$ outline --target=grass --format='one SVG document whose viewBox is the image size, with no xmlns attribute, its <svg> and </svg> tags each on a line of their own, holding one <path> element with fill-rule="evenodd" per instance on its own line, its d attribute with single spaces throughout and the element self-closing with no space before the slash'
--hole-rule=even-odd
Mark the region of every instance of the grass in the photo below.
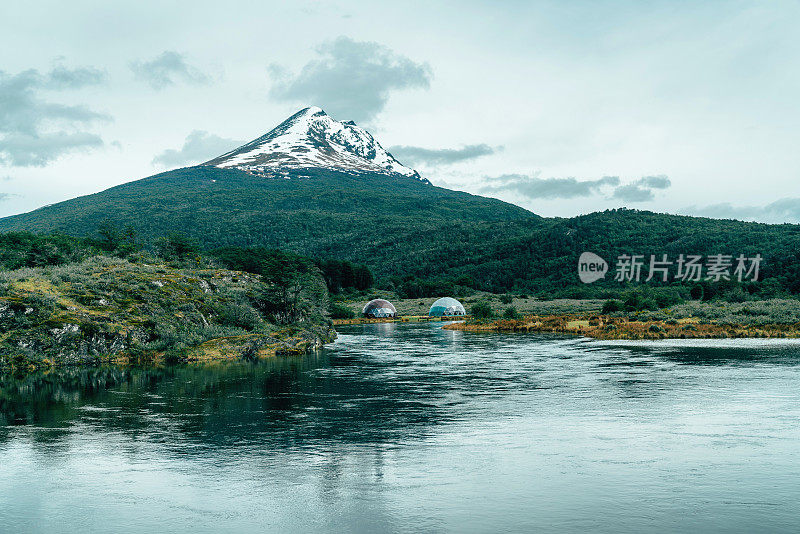
<svg viewBox="0 0 800 534">
<path fill-rule="evenodd" d="M 510 332 L 514 331 L 567 333 L 605 339 L 719 338 L 741 338 L 745 337 L 766 338 L 800 337 L 800 302 L 793 300 L 774 299 L 740 303 L 716 302 L 692 302 L 657 311 L 606 314 L 530 314 L 518 320 L 472 321 L 443 327 L 452 330 Z"/>
<path fill-rule="evenodd" d="M 136 363 L 159 361 L 188 361 L 231 356 L 259 356 L 287 348 L 313 345 L 334 335 L 328 324 L 305 324 L 298 330 L 288 332 L 265 320 L 249 299 L 263 284 L 258 276 L 242 272 L 201 267 L 193 268 L 174 268 L 161 263 L 133 262 L 116 258 L 95 256 L 81 262 L 57 267 L 31 268 L 0 272 L 0 369 L 29 370 L 59 365 L 129 361 Z"/>
<path fill-rule="evenodd" d="M 483 292 L 476 292 L 472 295 L 458 299 L 468 311 L 473 303 L 484 301 L 489 303 L 495 315 L 500 316 L 508 307 L 513 306 L 520 315 L 572 314 L 581 313 L 599 313 L 605 301 L 600 299 L 592 300 L 567 299 L 545 300 L 539 300 L 533 297 L 520 298 L 520 296 L 513 296 L 509 303 L 505 303 L 501 300 L 501 296 Z M 433 302 L 439 298 L 393 299 L 391 294 L 384 295 L 376 294 L 369 298 L 387 298 L 395 307 L 400 316 L 416 316 L 427 315 Z M 340 302 L 340 304 L 350 309 L 356 316 L 360 315 L 363 307 L 369 299 Z"/>
</svg>

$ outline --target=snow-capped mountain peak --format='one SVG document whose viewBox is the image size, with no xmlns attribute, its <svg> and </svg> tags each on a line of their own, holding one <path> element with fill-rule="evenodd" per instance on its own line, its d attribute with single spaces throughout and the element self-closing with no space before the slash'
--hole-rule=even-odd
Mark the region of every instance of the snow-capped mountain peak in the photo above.
<svg viewBox="0 0 800 534">
<path fill-rule="evenodd" d="M 297 112 L 268 133 L 230 152 L 213 159 L 203 164 L 223 168 L 234 168 L 256 175 L 280 175 L 282 171 L 315 168 L 322 168 L 359 174 L 370 173 L 397 174 L 418 179 L 427 183 L 415 170 L 404 166 L 380 145 L 368 132 L 351 121 L 336 121 L 318 107 L 312 106 Z"/>
</svg>

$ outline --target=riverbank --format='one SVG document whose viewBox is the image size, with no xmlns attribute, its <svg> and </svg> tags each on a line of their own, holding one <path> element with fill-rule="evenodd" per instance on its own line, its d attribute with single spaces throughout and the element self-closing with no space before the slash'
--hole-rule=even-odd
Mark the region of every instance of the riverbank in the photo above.
<svg viewBox="0 0 800 534">
<path fill-rule="evenodd" d="M 82 262 L 47 268 L 26 268 L 0 273 L 0 371 L 27 372 L 67 365 L 130 364 L 151 364 L 262 358 L 285 354 L 301 354 L 334 340 L 337 335 L 323 313 L 325 299 L 301 292 L 296 298 L 304 313 L 290 322 L 273 320 L 276 315 L 288 316 L 292 310 L 282 301 L 280 291 L 257 275 L 203 266 L 172 266 L 165 263 L 134 262 L 110 257 L 96 256 Z M 311 280 L 324 288 L 324 282 Z"/>
<path fill-rule="evenodd" d="M 333 326 L 345 325 L 385 323 L 429 322 L 452 321 L 463 321 L 469 319 L 469 316 L 449 317 L 433 317 L 425 315 L 418 315 L 414 316 L 402 316 L 391 318 L 375 318 L 359 317 L 347 319 L 332 319 Z"/>
<path fill-rule="evenodd" d="M 520 332 L 569 334 L 607 340 L 704 339 L 735 338 L 800 338 L 800 323 L 770 323 L 748 324 L 710 322 L 690 317 L 664 319 L 666 320 L 599 315 L 547 315 L 545 316 L 529 316 L 518 320 L 508 319 L 500 319 L 492 321 L 470 321 L 445 325 L 442 329 L 475 332 Z"/>
<path fill-rule="evenodd" d="M 488 304 L 497 315 L 501 314 L 509 307 L 515 308 L 519 314 L 524 316 L 535 315 L 584 314 L 599 314 L 605 301 L 600 299 L 563 299 L 541 300 L 529 295 L 498 295 L 480 291 L 476 291 L 470 296 L 455 296 L 464 306 L 469 314 L 472 306 L 480 302 Z M 337 303 L 347 308 L 357 316 L 361 315 L 365 303 L 373 298 L 385 298 L 393 304 L 400 317 L 427 317 L 431 306 L 439 297 L 411 298 L 399 298 L 394 292 L 373 293 L 351 300 L 338 300 Z"/>
</svg>

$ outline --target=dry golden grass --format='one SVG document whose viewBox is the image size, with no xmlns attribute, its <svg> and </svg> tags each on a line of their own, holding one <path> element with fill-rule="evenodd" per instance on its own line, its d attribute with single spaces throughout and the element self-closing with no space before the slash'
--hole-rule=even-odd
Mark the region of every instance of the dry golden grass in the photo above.
<svg viewBox="0 0 800 534">
<path fill-rule="evenodd" d="M 623 317 L 554 315 L 550 316 L 528 316 L 519 320 L 500 320 L 489 322 L 470 322 L 445 325 L 444 329 L 480 332 L 525 332 L 558 333 L 578 335 L 600 339 L 667 339 L 684 338 L 688 339 L 703 338 L 793 338 L 800 337 L 800 323 L 788 324 L 766 324 L 752 325 L 707 323 L 690 318 L 669 321 L 628 319 Z"/>
</svg>

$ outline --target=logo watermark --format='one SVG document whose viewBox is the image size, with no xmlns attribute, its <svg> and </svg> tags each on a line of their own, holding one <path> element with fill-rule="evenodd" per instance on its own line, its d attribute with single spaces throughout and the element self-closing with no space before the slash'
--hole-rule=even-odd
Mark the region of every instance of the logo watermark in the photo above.
<svg viewBox="0 0 800 534">
<path fill-rule="evenodd" d="M 717 282 L 721 280 L 758 281 L 762 258 L 760 254 L 750 257 L 741 254 L 737 256 L 732 255 L 716 254 L 706 256 L 681 254 L 672 259 L 666 254 L 649 256 L 649 261 L 645 261 L 646 256 L 622 254 L 616 258 L 614 281 L 623 282 L 648 282 L 655 280 L 663 282 L 671 281 L 713 281 Z M 578 274 L 581 281 L 586 284 L 605 278 L 610 266 L 603 258 L 592 252 L 585 252 L 580 255 L 578 262 Z"/>
<path fill-rule="evenodd" d="M 583 252 L 579 258 L 578 265 L 578 272 L 580 280 L 584 283 L 591 283 L 603 278 L 604 278 L 608 270 L 608 263 L 598 255 L 591 252 Z"/>
</svg>

